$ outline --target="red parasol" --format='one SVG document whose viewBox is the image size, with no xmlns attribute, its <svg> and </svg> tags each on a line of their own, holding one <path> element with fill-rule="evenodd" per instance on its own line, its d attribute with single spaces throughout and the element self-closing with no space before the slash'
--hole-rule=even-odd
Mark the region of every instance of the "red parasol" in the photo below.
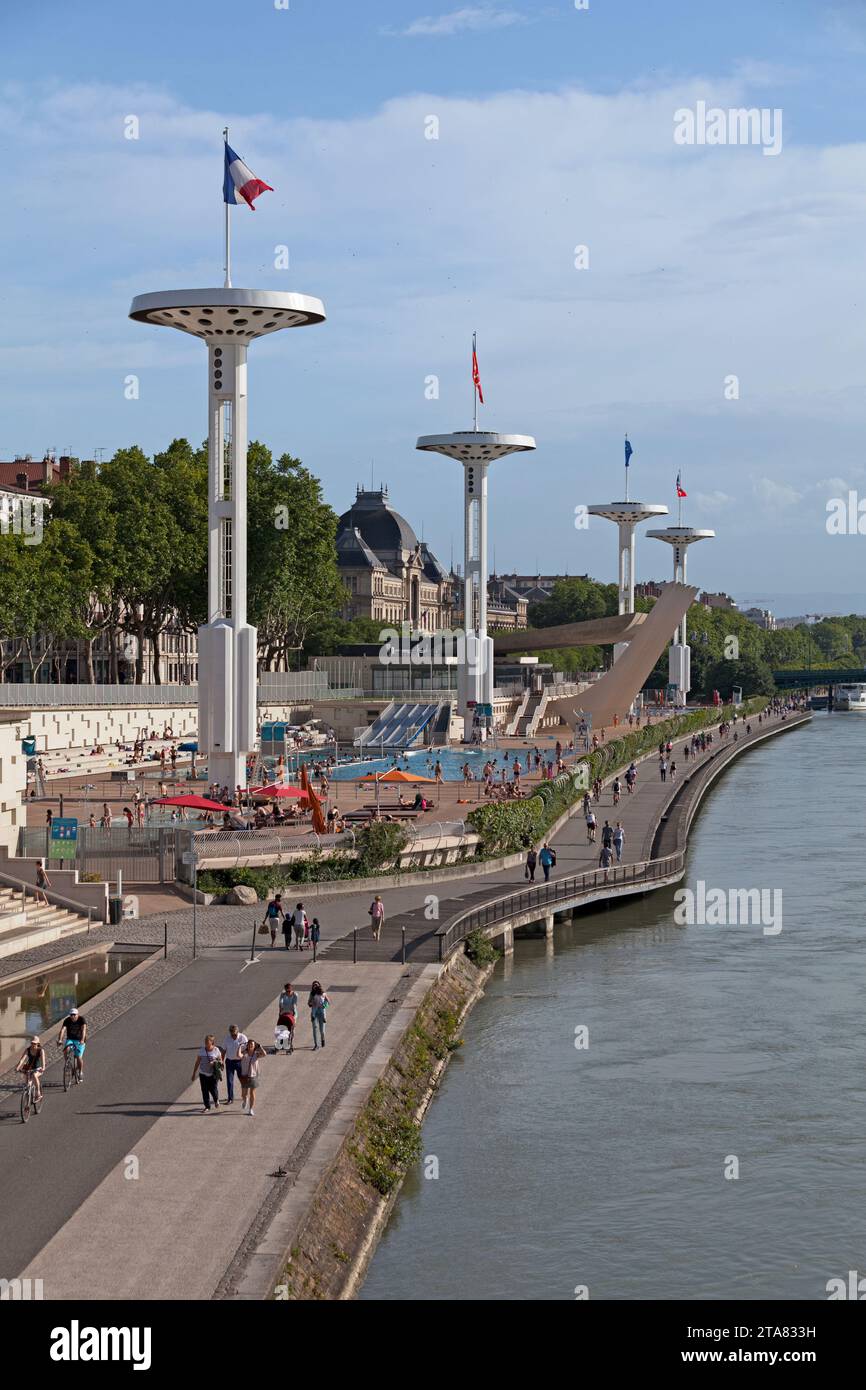
<svg viewBox="0 0 866 1390">
<path fill-rule="evenodd" d="M 307 791 L 292 785 L 277 784 L 270 787 L 263 787 L 255 790 L 253 795 L 267 799 L 293 798 L 298 799 L 309 799 Z"/>
<path fill-rule="evenodd" d="M 225 805 L 194 794 L 187 794 L 170 797 L 155 798 L 153 804 L 173 806 L 189 809 L 207 810 L 221 812 L 233 809 Z"/>
</svg>

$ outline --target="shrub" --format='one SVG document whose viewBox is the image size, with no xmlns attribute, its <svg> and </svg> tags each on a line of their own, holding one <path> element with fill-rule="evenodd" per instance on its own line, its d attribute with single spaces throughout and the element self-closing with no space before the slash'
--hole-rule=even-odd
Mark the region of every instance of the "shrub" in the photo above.
<svg viewBox="0 0 866 1390">
<path fill-rule="evenodd" d="M 407 831 L 402 824 L 395 822 L 371 822 L 358 832 L 356 840 L 357 852 L 358 873 L 362 876 L 373 873 L 383 866 L 393 864 L 408 841 Z"/>
<path fill-rule="evenodd" d="M 512 802 L 494 802 L 477 807 L 468 816 L 467 821 L 477 833 L 481 841 L 480 850 L 483 856 L 495 856 L 515 852 L 535 839 L 541 833 L 544 816 L 544 802 L 540 797 L 534 796 L 528 800 Z"/>
<path fill-rule="evenodd" d="M 465 953 L 475 966 L 480 968 L 494 963 L 499 959 L 500 953 L 482 931 L 478 929 L 470 933 L 465 940 Z"/>
</svg>

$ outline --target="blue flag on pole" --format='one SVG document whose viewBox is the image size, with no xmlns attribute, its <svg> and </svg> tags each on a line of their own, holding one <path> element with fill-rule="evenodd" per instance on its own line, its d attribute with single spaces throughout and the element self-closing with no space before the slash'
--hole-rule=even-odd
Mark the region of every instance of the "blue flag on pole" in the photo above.
<svg viewBox="0 0 866 1390">
<path fill-rule="evenodd" d="M 632 456 L 633 450 L 628 438 L 625 439 L 625 466 L 628 467 L 631 456 Z"/>
</svg>

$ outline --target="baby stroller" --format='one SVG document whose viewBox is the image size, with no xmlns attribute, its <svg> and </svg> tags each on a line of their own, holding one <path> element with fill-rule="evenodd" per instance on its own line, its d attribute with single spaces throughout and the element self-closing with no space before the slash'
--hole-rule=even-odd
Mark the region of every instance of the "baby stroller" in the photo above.
<svg viewBox="0 0 866 1390">
<path fill-rule="evenodd" d="M 294 1014 L 281 1013 L 274 1031 L 275 1041 L 275 1051 L 289 1054 L 293 1053 L 293 1040 L 295 1021 Z"/>
</svg>

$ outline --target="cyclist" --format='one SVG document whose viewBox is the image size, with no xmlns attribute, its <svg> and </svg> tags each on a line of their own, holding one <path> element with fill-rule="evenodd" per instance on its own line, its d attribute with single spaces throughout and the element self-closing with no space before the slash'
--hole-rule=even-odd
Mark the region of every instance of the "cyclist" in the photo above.
<svg viewBox="0 0 866 1390">
<path fill-rule="evenodd" d="M 45 1053 L 39 1035 L 34 1035 L 22 1054 L 15 1068 L 16 1072 L 22 1072 L 26 1080 L 32 1078 L 36 1087 L 36 1096 L 38 1101 L 42 1101 L 41 1077 L 46 1064 Z"/>
<path fill-rule="evenodd" d="M 83 1083 L 83 1063 L 87 1033 L 87 1026 L 85 1018 L 80 1014 L 77 1007 L 73 1007 L 68 1015 L 63 1021 L 58 1038 L 58 1047 L 62 1047 L 65 1053 L 70 1049 L 78 1060 L 79 1072 L 79 1080 Z"/>
</svg>

